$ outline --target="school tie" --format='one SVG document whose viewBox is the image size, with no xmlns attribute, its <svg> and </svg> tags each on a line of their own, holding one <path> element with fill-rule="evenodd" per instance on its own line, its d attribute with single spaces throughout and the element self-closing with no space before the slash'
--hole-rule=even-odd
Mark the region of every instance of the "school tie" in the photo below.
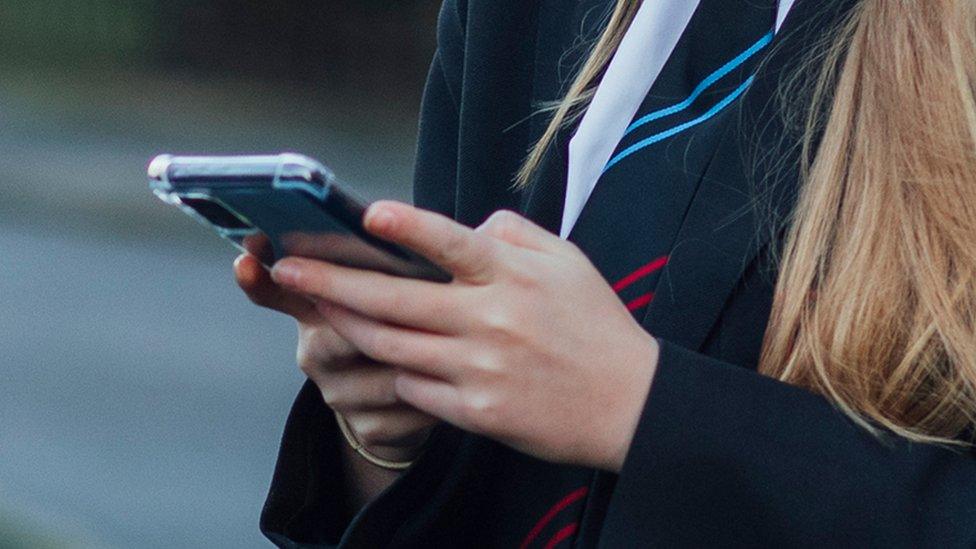
<svg viewBox="0 0 976 549">
<path fill-rule="evenodd" d="M 568 238 L 582 249 L 638 319 L 654 298 L 654 290 L 674 245 L 695 245 L 674 242 L 685 212 L 694 195 L 724 127 L 723 122 L 734 112 L 737 100 L 746 91 L 774 36 L 777 0 L 702 0 L 676 47 L 618 145 Z"/>
</svg>

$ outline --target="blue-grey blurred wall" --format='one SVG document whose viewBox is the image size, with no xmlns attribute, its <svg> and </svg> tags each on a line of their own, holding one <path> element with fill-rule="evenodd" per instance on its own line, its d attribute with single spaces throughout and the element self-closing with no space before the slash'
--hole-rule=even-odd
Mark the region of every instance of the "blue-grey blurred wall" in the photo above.
<svg viewBox="0 0 976 549">
<path fill-rule="evenodd" d="M 408 198 L 417 110 L 426 65 L 433 50 L 437 0 L 250 1 L 128 0 L 3 0 L 0 4 L 0 547 L 265 547 L 256 523 L 274 462 L 280 430 L 301 377 L 294 365 L 295 328 L 290 320 L 249 305 L 231 279 L 232 249 L 193 221 L 156 202 L 145 186 L 145 164 L 157 152 L 255 152 L 298 151 L 323 159 L 366 197 Z"/>
</svg>

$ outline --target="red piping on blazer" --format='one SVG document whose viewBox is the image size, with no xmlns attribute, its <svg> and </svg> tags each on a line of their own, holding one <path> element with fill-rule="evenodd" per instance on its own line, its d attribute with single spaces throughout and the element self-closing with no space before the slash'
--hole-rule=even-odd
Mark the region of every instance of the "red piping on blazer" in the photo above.
<svg viewBox="0 0 976 549">
<path fill-rule="evenodd" d="M 520 545 L 520 549 L 526 549 L 539 535 L 548 524 L 561 512 L 574 503 L 582 499 L 587 495 L 589 488 L 585 486 L 575 490 L 563 498 L 546 513 L 532 529 Z M 557 538 L 567 528 L 563 528 L 560 532 L 556 534 Z M 563 536 L 572 535 L 575 529 Z M 554 538 L 548 543 L 553 543 Z"/>
</svg>

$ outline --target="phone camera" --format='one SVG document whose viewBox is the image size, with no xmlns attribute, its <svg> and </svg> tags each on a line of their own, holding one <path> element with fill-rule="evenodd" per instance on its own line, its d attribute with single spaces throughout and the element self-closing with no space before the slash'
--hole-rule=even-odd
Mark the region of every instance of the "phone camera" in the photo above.
<svg viewBox="0 0 976 549">
<path fill-rule="evenodd" d="M 191 198 L 187 197 L 181 197 L 180 200 L 184 205 L 191 208 L 215 226 L 222 229 L 233 230 L 246 230 L 254 228 L 249 224 L 238 215 L 217 202 L 204 198 L 195 197 Z"/>
</svg>

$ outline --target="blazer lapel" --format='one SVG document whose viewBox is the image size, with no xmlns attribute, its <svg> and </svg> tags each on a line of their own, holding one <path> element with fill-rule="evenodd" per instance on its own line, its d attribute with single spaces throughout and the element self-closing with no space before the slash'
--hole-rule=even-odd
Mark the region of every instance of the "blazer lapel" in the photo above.
<svg viewBox="0 0 976 549">
<path fill-rule="evenodd" d="M 802 98 L 793 98 L 788 102 L 779 94 L 781 82 L 795 72 L 810 47 L 835 29 L 856 4 L 858 0 L 798 0 L 773 45 L 773 50 L 742 99 L 710 162 L 673 246 L 668 265 L 664 268 L 654 299 L 643 320 L 643 325 L 654 335 L 693 350 L 699 349 L 720 316 L 721 310 L 746 268 L 783 228 L 795 203 L 798 186 L 799 157 L 796 145 L 801 136 L 786 126 L 783 116 L 785 109 L 803 107 Z M 785 166 L 789 171 L 763 171 L 764 159 L 771 159 L 766 167 Z"/>
<path fill-rule="evenodd" d="M 533 111 L 538 77 L 540 56 L 560 46 L 573 27 L 568 19 L 573 13 L 572 5 L 558 6 L 558 0 L 539 2 L 486 0 L 468 2 L 466 7 L 464 52 L 461 94 L 459 98 L 459 124 L 454 215 L 456 220 L 470 226 L 481 224 L 493 211 L 503 208 L 519 209 L 525 194 L 511 187 L 512 175 L 518 170 L 525 153 L 525 146 L 533 137 L 530 125 L 525 123 Z M 545 72 L 554 74 L 558 57 L 553 57 Z"/>
<path fill-rule="evenodd" d="M 588 0 L 573 2 L 562 0 L 544 0 L 541 11 L 544 15 L 539 24 L 539 36 L 558 37 L 539 44 L 536 51 L 531 112 L 528 124 L 532 143 L 542 135 L 551 119 L 538 111 L 542 105 L 562 100 L 572 82 L 573 71 L 581 65 L 588 50 L 578 44 L 582 32 L 583 37 L 594 38 L 598 32 L 599 15 L 610 9 L 612 0 Z M 560 129 L 545 154 L 535 177 L 521 198 L 521 211 L 525 216 L 553 233 L 559 232 L 565 198 L 568 161 L 568 143 L 576 128 L 575 124 Z"/>
<path fill-rule="evenodd" d="M 702 0 L 662 71 L 648 93 L 584 207 L 568 238 L 584 251 L 636 318 L 641 318 L 655 297 L 656 287 L 686 213 L 730 117 L 730 111 L 749 84 L 771 40 L 775 17 L 774 0 L 740 2 L 731 11 L 729 0 Z"/>
</svg>

